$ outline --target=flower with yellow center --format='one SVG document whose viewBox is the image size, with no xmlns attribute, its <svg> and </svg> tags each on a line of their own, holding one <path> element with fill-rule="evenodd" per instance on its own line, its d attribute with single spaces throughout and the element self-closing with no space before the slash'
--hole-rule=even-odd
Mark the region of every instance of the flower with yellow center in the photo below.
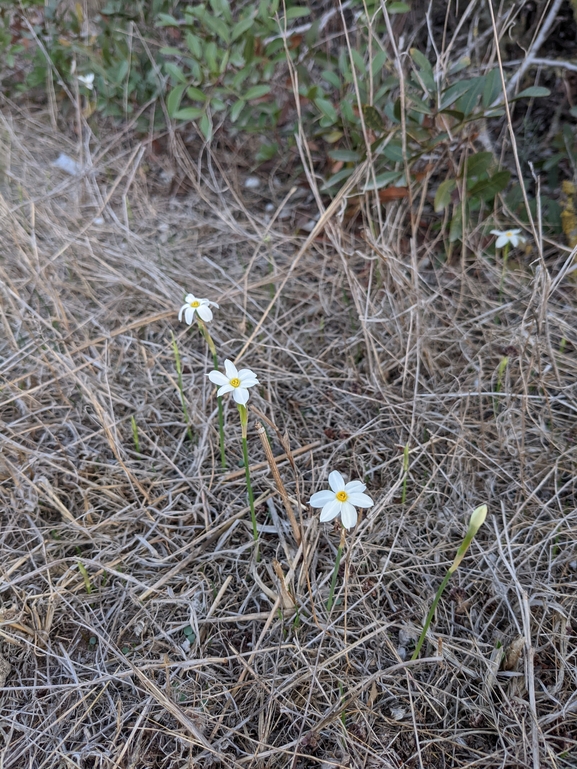
<svg viewBox="0 0 577 769">
<path fill-rule="evenodd" d="M 347 529 L 353 528 L 357 522 L 357 514 L 356 507 L 369 508 L 374 504 L 371 498 L 364 493 L 366 486 L 359 481 L 351 481 L 345 484 L 343 476 L 337 471 L 332 471 L 329 476 L 329 482 L 330 490 L 324 490 L 313 494 L 309 502 L 312 507 L 321 508 L 320 521 L 325 522 L 329 521 L 340 515 L 342 524 Z"/>
<path fill-rule="evenodd" d="M 210 306 L 218 308 L 218 304 L 209 300 L 204 298 L 200 299 L 189 293 L 185 298 L 185 302 L 180 309 L 178 318 L 181 322 L 183 314 L 186 323 L 190 326 L 196 313 L 202 321 L 209 322 L 214 318 Z"/>
<path fill-rule="evenodd" d="M 499 250 L 509 243 L 514 249 L 521 243 L 525 243 L 525 238 L 520 235 L 521 231 L 520 229 L 516 229 L 512 230 L 501 231 L 497 230 L 492 230 L 491 233 L 497 236 L 497 240 L 494 246 Z"/>
<path fill-rule="evenodd" d="M 219 397 L 231 391 L 236 403 L 244 406 L 248 402 L 249 396 L 248 388 L 253 386 L 259 384 L 258 380 L 255 373 L 248 369 L 237 370 L 236 366 L 228 359 L 224 362 L 226 375 L 216 370 L 209 372 L 208 376 L 211 382 L 219 386 L 217 394 Z"/>
</svg>

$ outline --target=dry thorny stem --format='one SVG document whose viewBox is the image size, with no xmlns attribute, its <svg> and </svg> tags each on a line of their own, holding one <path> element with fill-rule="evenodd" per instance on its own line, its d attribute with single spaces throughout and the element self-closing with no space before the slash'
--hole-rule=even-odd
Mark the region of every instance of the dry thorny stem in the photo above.
<svg viewBox="0 0 577 769">
<path fill-rule="evenodd" d="M 163 197 L 150 153 L 114 140 L 92 150 L 98 161 L 82 179 L 62 177 L 49 164 L 68 143 L 42 122 L 2 115 L 4 174 L 1 192 L 1 459 L 0 677 L 7 674 L 1 707 L 2 767 L 238 767 L 563 766 L 576 745 L 575 583 L 577 518 L 575 501 L 577 380 L 574 292 L 563 249 L 547 245 L 540 262 L 530 250 L 511 259 L 499 300 L 500 265 L 487 255 L 487 239 L 475 230 L 466 237 L 464 256 L 442 262 L 434 235 L 407 242 L 408 206 L 404 201 L 383 208 L 383 227 L 359 232 L 340 219 L 344 207 L 332 206 L 306 246 L 290 232 L 316 199 L 309 191 L 265 188 L 242 195 L 237 160 L 221 152 L 218 168 L 207 150 L 178 143 L 163 164 L 189 181 L 186 197 Z M 216 402 L 206 375 L 211 365 L 201 338 L 176 322 L 176 310 L 186 289 L 220 302 L 211 330 L 222 358 L 241 356 L 264 383 L 251 400 L 265 424 L 285 491 L 280 496 L 253 422 L 249 435 L 261 538 L 259 562 L 254 559 L 234 407 L 227 412 L 229 474 L 219 472 Z M 324 609 L 339 535 L 302 504 L 334 468 L 365 481 L 376 503 L 347 540 L 347 582 L 340 581 L 330 618 Z M 492 514 L 439 606 L 423 661 L 406 663 L 433 595 L 464 533 L 471 508 L 486 500 Z M 170 344 L 171 330 L 178 339 L 194 442 L 187 441 Z M 403 446 L 410 442 L 407 502 L 401 505 Z M 285 203 L 272 227 L 264 218 L 265 205 Z M 287 504 L 295 514 L 303 540 L 297 543 L 285 511 Z M 138 425 L 139 453 L 132 440 L 131 417 Z M 374 199 L 368 196 L 361 214 L 370 218 Z"/>
</svg>

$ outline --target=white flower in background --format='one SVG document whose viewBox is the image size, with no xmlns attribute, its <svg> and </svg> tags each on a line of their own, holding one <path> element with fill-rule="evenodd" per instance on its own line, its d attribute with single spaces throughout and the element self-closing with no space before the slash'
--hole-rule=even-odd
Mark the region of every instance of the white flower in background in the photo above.
<svg viewBox="0 0 577 769">
<path fill-rule="evenodd" d="M 187 294 L 185 298 L 185 302 L 180 309 L 178 319 L 180 322 L 184 313 L 185 322 L 190 326 L 192 322 L 196 312 L 202 321 L 209 322 L 214 318 L 210 306 L 218 308 L 218 304 L 207 299 L 200 299 L 191 294 Z"/>
<path fill-rule="evenodd" d="M 93 90 L 94 84 L 94 80 L 95 76 L 94 73 L 87 73 L 89 74 L 78 76 L 77 78 L 79 82 L 83 85 L 89 90 Z"/>
<path fill-rule="evenodd" d="M 313 494 L 309 502 L 312 507 L 321 508 L 320 521 L 325 522 L 329 521 L 340 515 L 343 526 L 347 529 L 353 528 L 357 522 L 357 514 L 356 507 L 369 508 L 374 504 L 371 498 L 364 493 L 366 486 L 359 481 L 351 481 L 345 484 L 343 476 L 337 471 L 332 471 L 329 476 L 329 482 L 330 490 L 324 490 Z"/>
<path fill-rule="evenodd" d="M 226 375 L 216 370 L 209 372 L 208 376 L 211 382 L 219 386 L 217 394 L 219 397 L 232 391 L 234 400 L 241 405 L 245 405 L 249 398 L 248 388 L 253 386 L 259 384 L 258 380 L 255 373 L 249 369 L 242 369 L 239 371 L 231 361 L 227 359 L 224 363 Z"/>
<path fill-rule="evenodd" d="M 516 248 L 521 243 L 525 243 L 525 238 L 520 235 L 521 231 L 520 229 L 515 229 L 513 230 L 508 230 L 504 231 L 496 230 L 492 230 L 491 233 L 497 236 L 497 240 L 495 244 L 496 249 L 500 249 L 509 244 Z"/>
</svg>

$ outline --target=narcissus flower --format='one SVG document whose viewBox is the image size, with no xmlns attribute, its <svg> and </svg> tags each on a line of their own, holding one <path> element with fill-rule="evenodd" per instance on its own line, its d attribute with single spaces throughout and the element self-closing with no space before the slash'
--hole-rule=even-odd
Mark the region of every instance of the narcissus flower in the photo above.
<svg viewBox="0 0 577 769">
<path fill-rule="evenodd" d="M 249 392 L 247 388 L 260 384 L 255 373 L 249 369 L 242 369 L 239 371 L 231 361 L 227 359 L 224 363 L 226 375 L 216 370 L 209 372 L 208 376 L 211 382 L 219 386 L 217 394 L 219 397 L 232 391 L 233 397 L 237 404 L 245 405 L 249 398 Z"/>
<path fill-rule="evenodd" d="M 496 249 L 500 249 L 509 244 L 515 248 L 521 243 L 525 243 L 525 238 L 520 235 L 521 231 L 520 229 L 516 229 L 512 230 L 502 231 L 496 230 L 492 230 L 491 233 L 497 236 L 497 240 L 495 244 Z"/>
<path fill-rule="evenodd" d="M 329 476 L 329 482 L 330 490 L 319 491 L 312 496 L 309 503 L 312 507 L 321 508 L 320 521 L 325 522 L 329 521 L 340 515 L 342 524 L 347 529 L 353 528 L 357 522 L 357 514 L 356 507 L 369 508 L 374 504 L 371 498 L 364 493 L 366 486 L 359 481 L 351 481 L 345 484 L 343 476 L 337 471 L 332 471 Z"/>
<path fill-rule="evenodd" d="M 94 73 L 90 73 L 83 75 L 77 77 L 78 81 L 83 85 L 89 90 L 93 90 L 94 79 L 95 77 Z"/>
<path fill-rule="evenodd" d="M 218 308 L 218 304 L 207 299 L 200 299 L 189 293 L 185 298 L 185 302 L 180 309 L 178 317 L 180 322 L 184 313 L 185 322 L 190 326 L 192 322 L 196 312 L 202 321 L 209 322 L 214 318 L 210 306 Z"/>
</svg>

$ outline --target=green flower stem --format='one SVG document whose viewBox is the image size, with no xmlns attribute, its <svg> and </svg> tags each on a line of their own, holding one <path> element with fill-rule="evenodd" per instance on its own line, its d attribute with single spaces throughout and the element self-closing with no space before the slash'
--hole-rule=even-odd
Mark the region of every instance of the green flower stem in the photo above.
<svg viewBox="0 0 577 769">
<path fill-rule="evenodd" d="M 221 463 L 222 469 L 227 467 L 225 450 L 224 419 L 223 401 L 222 397 L 217 397 L 219 428 L 219 436 Z M 197 317 L 197 323 L 200 330 L 206 341 L 213 358 L 213 369 L 218 371 L 218 359 L 215 345 L 206 325 L 201 319 Z"/>
<path fill-rule="evenodd" d="M 402 499 L 401 501 L 404 506 L 406 500 L 409 465 L 409 445 L 408 441 L 404 447 L 403 456 L 403 473 L 404 473 L 402 489 Z"/>
<path fill-rule="evenodd" d="M 441 596 L 452 574 L 452 570 L 449 570 L 446 575 L 437 592 L 428 614 L 426 618 L 425 623 L 414 652 L 411 658 L 412 661 L 417 659 L 436 609 Z"/>
<path fill-rule="evenodd" d="M 337 553 L 330 587 L 329 596 L 327 602 L 327 611 L 330 612 L 333 605 L 334 595 L 338 573 L 343 552 L 345 543 L 346 529 L 342 526 L 341 533 L 341 537 Z"/>
<path fill-rule="evenodd" d="M 176 340 L 173 333 L 171 331 L 172 339 L 172 345 L 175 358 L 175 362 L 177 373 L 177 378 L 183 416 L 184 416 L 187 427 L 187 433 L 190 441 L 193 442 L 193 436 L 190 424 L 190 420 L 184 395 L 181 360 Z"/>
<path fill-rule="evenodd" d="M 503 261 L 502 270 L 499 288 L 499 299 L 501 302 L 502 298 L 504 280 L 507 266 L 510 244 L 508 241 L 503 248 Z"/>
<path fill-rule="evenodd" d="M 452 575 L 457 569 L 464 557 L 474 537 L 485 519 L 487 509 L 484 505 L 475 509 L 472 515 L 467 533 L 459 548 L 452 564 L 445 576 L 436 594 L 425 621 L 424 626 L 411 659 L 416 660 L 419 654 L 439 601 Z"/>
<path fill-rule="evenodd" d="M 258 534 L 254 501 L 254 496 L 251 482 L 248 452 L 247 432 L 248 424 L 248 411 L 245 405 L 238 404 L 238 408 L 240 417 L 242 432 L 242 440 L 243 458 L 245 469 L 245 473 L 251 516 L 254 542 L 258 541 Z"/>
</svg>

